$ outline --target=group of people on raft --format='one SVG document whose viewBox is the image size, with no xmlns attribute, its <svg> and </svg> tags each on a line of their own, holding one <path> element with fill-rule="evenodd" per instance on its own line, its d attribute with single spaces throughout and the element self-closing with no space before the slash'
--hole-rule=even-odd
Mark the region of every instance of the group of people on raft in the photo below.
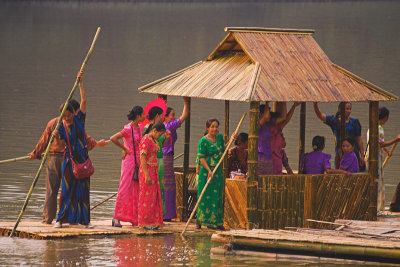
<svg viewBox="0 0 400 267">
<path fill-rule="evenodd" d="M 161 107 L 155 106 L 148 111 L 147 119 L 151 122 L 143 127 L 142 123 L 145 119 L 145 112 L 141 106 L 134 106 L 127 116 L 129 121 L 122 130 L 110 137 L 111 142 L 122 149 L 122 158 L 121 175 L 112 226 L 122 227 L 121 222 L 128 222 L 135 226 L 149 230 L 156 230 L 162 226 L 164 222 L 176 218 L 176 186 L 174 172 L 174 145 L 177 139 L 177 130 L 189 115 L 189 99 L 184 97 L 184 108 L 181 116 L 176 118 L 174 109 L 168 107 L 165 112 Z M 43 214 L 43 223 L 51 224 L 56 217 L 55 227 L 60 228 L 64 223 L 85 225 L 91 229 L 89 196 L 90 190 L 90 177 L 78 179 L 73 174 L 72 163 L 84 163 L 88 158 L 88 151 L 98 146 L 104 146 L 108 143 L 104 140 L 96 141 L 85 132 L 86 96 L 82 83 L 83 73 L 78 73 L 81 102 L 70 100 L 63 117 L 63 122 L 55 132 L 58 117 L 50 120 L 33 152 L 29 153 L 30 159 L 40 159 L 54 131 L 55 139 L 49 151 L 46 176 L 46 193 Z M 313 151 L 302 155 L 299 173 L 315 174 L 330 173 L 342 173 L 348 175 L 359 172 L 366 162 L 361 134 L 361 125 L 358 119 L 350 118 L 352 103 L 345 103 L 346 138 L 340 142 L 339 136 L 340 128 L 340 112 L 334 115 L 326 115 L 321 112 L 318 105 L 314 102 L 314 111 L 319 119 L 330 127 L 336 138 L 335 155 L 335 170 L 330 165 L 331 155 L 323 152 L 326 139 L 322 136 L 315 136 L 312 141 Z M 203 190 L 209 178 L 211 180 L 198 207 L 197 216 L 197 228 L 205 227 L 223 229 L 223 179 L 222 166 L 213 172 L 225 149 L 223 136 L 219 132 L 219 121 L 215 118 L 206 120 L 206 132 L 199 142 L 197 154 L 198 172 L 198 196 Z M 288 113 L 284 103 L 279 103 L 278 112 L 272 112 L 268 104 L 260 105 L 258 151 L 258 175 L 281 174 L 284 166 L 288 174 L 292 173 L 285 151 L 286 144 L 282 130 L 287 125 L 299 103 L 294 103 Z M 247 151 L 248 137 L 247 133 L 241 133 L 235 137 L 235 146 L 228 151 L 228 172 L 245 175 L 247 171 Z M 389 110 L 383 106 L 379 111 L 379 130 L 380 164 L 386 147 L 400 141 L 400 135 L 389 141 L 385 141 L 382 125 L 386 123 L 389 117 Z M 383 172 L 379 163 L 378 211 L 384 208 L 384 195 Z M 400 183 L 390 207 L 394 211 L 400 211 Z M 61 180 L 62 188 L 59 203 L 59 210 L 57 215 L 57 196 Z"/>
</svg>

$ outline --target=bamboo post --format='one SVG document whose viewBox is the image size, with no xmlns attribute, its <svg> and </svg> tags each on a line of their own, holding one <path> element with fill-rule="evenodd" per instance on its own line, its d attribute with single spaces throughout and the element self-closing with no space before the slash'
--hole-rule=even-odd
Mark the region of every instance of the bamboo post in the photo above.
<svg viewBox="0 0 400 267">
<path fill-rule="evenodd" d="M 342 141 L 343 141 L 345 137 L 346 128 L 346 124 L 345 107 L 345 102 L 341 102 L 340 105 L 340 127 L 339 136 L 339 140 L 337 140 L 336 139 L 339 150 L 338 151 L 342 151 L 341 148 Z M 343 152 L 340 153 L 338 152 L 341 160 L 341 157 L 343 153 Z M 335 166 L 338 168 L 339 168 L 339 166 Z"/>
<path fill-rule="evenodd" d="M 190 137 L 190 133 L 191 111 L 191 98 L 189 98 L 188 105 L 189 113 L 187 118 L 185 122 L 185 131 L 184 150 L 183 173 L 182 198 L 183 202 L 182 215 L 182 221 L 185 221 L 187 217 L 188 211 L 188 186 L 189 164 L 189 159 Z"/>
<path fill-rule="evenodd" d="M 368 212 L 376 218 L 377 210 L 377 188 L 379 176 L 378 173 L 378 142 L 378 134 L 379 112 L 379 102 L 375 101 L 371 101 L 369 105 L 369 156 L 368 160 L 369 166 L 369 172 L 372 178 L 370 186 L 374 187 L 370 191 L 370 204 L 368 208 Z"/>
<path fill-rule="evenodd" d="M 228 142 L 229 134 L 229 101 L 227 100 L 225 100 L 225 108 L 224 127 L 224 142 L 226 143 Z M 227 156 L 224 160 L 223 165 L 223 175 L 225 181 L 225 178 L 229 177 L 228 171 L 227 160 Z"/>
<path fill-rule="evenodd" d="M 31 196 L 34 188 L 39 178 L 42 169 L 46 161 L 49 150 L 55 137 L 53 132 L 48 144 L 43 157 L 39 168 L 27 195 L 22 209 L 12 231 L 11 230 L 10 237 L 13 236 L 18 225 L 22 217 L 27 206 Z M 72 97 L 78 85 L 81 78 L 77 77 L 68 97 L 60 114 L 59 119 L 54 130 L 58 130 L 63 118 L 63 116 L 70 100 Z M 90 48 L 81 66 L 80 71 L 84 71 L 87 63 L 93 51 L 94 47 L 99 35 L 101 29 L 102 28 L 98 27 Z"/>
<path fill-rule="evenodd" d="M 389 153 L 386 157 L 384 163 L 383 161 L 382 168 L 383 168 L 385 167 L 389 159 L 391 158 L 392 154 L 398 143 L 395 143 L 392 147 L 390 151 L 389 152 Z"/>
<path fill-rule="evenodd" d="M 301 158 L 305 151 L 305 137 L 306 119 L 306 103 L 304 102 L 301 103 L 300 114 L 300 123 L 299 142 L 299 154 L 298 165 L 298 169 L 299 171 L 301 167 L 300 164 Z"/>
<path fill-rule="evenodd" d="M 226 155 L 228 150 L 234 139 L 233 136 L 238 133 L 238 131 L 246 115 L 246 113 L 244 113 L 240 121 L 239 122 L 237 127 L 229 141 L 227 145 L 226 146 L 225 150 L 216 166 L 215 167 L 212 172 L 212 175 L 214 175 L 223 161 L 223 160 Z M 209 179 L 208 180 L 204 187 L 190 216 L 181 234 L 182 237 L 187 228 L 196 211 L 205 192 L 209 184 L 212 180 L 212 179 L 213 178 Z"/>
<path fill-rule="evenodd" d="M 259 110 L 260 102 L 256 101 L 250 102 L 249 119 L 249 125 L 248 148 L 248 168 L 247 191 L 247 205 L 248 227 L 258 224 L 258 198 L 257 194 L 258 188 L 258 179 L 257 175 L 258 161 L 258 139 L 259 117 Z"/>
</svg>

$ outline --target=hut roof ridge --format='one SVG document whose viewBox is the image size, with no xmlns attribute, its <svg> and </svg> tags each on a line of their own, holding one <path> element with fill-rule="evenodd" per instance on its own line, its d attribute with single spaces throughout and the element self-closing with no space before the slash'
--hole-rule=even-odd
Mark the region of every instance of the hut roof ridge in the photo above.
<svg viewBox="0 0 400 267">
<path fill-rule="evenodd" d="M 334 102 L 389 101 L 398 100 L 398 97 L 333 63 L 324 52 L 311 35 L 315 30 L 299 29 L 284 29 L 253 27 L 228 27 L 224 30 L 228 33 L 205 60 L 141 87 L 139 91 L 148 93 L 236 101 L 275 101 L 290 102 L 294 101 L 307 102 Z"/>
</svg>

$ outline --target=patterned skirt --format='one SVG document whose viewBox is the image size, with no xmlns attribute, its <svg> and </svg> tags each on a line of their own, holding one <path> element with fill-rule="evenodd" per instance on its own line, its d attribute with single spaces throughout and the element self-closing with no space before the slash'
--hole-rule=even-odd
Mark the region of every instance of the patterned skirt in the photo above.
<svg viewBox="0 0 400 267">
<path fill-rule="evenodd" d="M 271 158 L 267 159 L 262 157 L 258 157 L 258 169 L 257 174 L 260 175 L 272 175 L 274 170 L 273 167 L 273 159 Z"/>
<path fill-rule="evenodd" d="M 174 156 L 172 155 L 164 155 L 164 179 L 165 201 L 165 214 L 164 219 L 168 219 L 166 220 L 172 219 L 177 217 L 176 212 L 176 185 L 174 169 Z"/>
</svg>

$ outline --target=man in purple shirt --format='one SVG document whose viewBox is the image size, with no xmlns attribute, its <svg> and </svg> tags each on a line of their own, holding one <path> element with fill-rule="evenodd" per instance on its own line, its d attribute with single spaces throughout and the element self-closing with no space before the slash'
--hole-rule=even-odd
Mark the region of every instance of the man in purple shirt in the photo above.
<svg viewBox="0 0 400 267">
<path fill-rule="evenodd" d="M 165 212 L 164 221 L 169 221 L 177 217 L 176 212 L 176 184 L 174 170 L 174 145 L 177 139 L 177 130 L 187 118 L 189 114 L 189 97 L 183 97 L 184 101 L 184 106 L 182 114 L 180 118 L 176 119 L 175 114 L 175 110 L 169 107 L 167 109 L 164 122 L 166 129 L 171 132 L 171 136 L 167 142 L 163 147 L 164 163 L 164 177 L 165 199 Z"/>
</svg>

